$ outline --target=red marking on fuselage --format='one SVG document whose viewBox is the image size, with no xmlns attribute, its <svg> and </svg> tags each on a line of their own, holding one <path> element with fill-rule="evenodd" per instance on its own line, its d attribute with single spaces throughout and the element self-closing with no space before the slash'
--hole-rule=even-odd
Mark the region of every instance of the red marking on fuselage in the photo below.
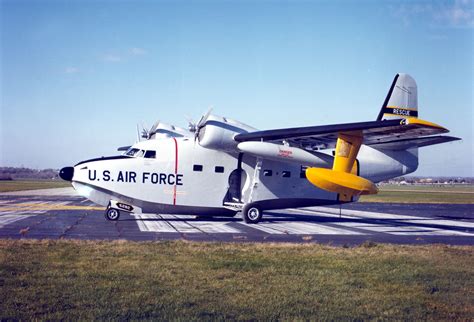
<svg viewBox="0 0 474 322">
<path fill-rule="evenodd" d="M 175 145 L 175 179 L 178 172 L 178 144 L 176 138 L 173 138 Z M 176 205 L 176 200 L 177 190 L 176 179 L 175 182 L 173 190 L 173 205 Z"/>
<path fill-rule="evenodd" d="M 279 151 L 278 156 L 288 158 L 292 158 L 292 156 L 293 152 L 289 150 L 285 150 L 279 149 Z"/>
</svg>

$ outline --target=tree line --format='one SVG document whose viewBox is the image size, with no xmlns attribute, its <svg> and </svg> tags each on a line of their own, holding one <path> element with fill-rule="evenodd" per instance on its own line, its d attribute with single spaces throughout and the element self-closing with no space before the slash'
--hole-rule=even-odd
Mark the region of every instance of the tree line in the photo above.
<svg viewBox="0 0 474 322">
<path fill-rule="evenodd" d="M 44 169 L 40 170 L 21 167 L 20 168 L 16 167 L 0 167 L 0 180 L 25 180 L 30 179 L 53 180 L 60 180 L 58 173 L 60 171 L 56 169 Z"/>
</svg>

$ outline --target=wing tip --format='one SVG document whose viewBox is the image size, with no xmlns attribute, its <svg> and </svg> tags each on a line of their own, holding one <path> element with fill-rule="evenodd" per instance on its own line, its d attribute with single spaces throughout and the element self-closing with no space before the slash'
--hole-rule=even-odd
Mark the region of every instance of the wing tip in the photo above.
<svg viewBox="0 0 474 322">
<path fill-rule="evenodd" d="M 446 128 L 442 126 L 435 123 L 420 119 L 416 118 L 408 118 L 403 121 L 405 121 L 405 125 L 418 125 L 424 127 L 429 127 L 437 129 L 445 133 L 449 132 L 450 131 Z"/>
</svg>

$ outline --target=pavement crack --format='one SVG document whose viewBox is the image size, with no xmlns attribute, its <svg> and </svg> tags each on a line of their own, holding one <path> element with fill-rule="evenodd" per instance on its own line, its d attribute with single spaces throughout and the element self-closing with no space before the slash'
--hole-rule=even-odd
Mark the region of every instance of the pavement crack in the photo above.
<svg viewBox="0 0 474 322">
<path fill-rule="evenodd" d="M 80 224 L 84 219 L 84 218 L 88 216 L 88 214 L 86 211 L 78 220 L 71 225 L 67 226 L 65 230 L 64 229 L 63 233 L 57 238 L 62 239 L 66 236 L 66 234 L 69 232 L 76 226 Z"/>
</svg>

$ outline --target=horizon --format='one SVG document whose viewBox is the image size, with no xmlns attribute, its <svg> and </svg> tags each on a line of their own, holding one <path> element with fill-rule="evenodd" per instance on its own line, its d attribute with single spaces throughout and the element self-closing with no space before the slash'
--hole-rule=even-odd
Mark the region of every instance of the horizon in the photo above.
<svg viewBox="0 0 474 322">
<path fill-rule="evenodd" d="M 186 128 L 186 115 L 196 121 L 212 105 L 216 114 L 237 120 L 263 130 L 268 129 L 342 123 L 375 120 L 395 74 L 404 71 L 417 80 L 420 118 L 445 126 L 452 136 L 460 137 L 463 141 L 421 148 L 418 170 L 410 176 L 474 177 L 473 60 L 474 1 L 396 1 L 328 2 L 324 1 L 292 2 L 139 1 L 135 2 L 89 1 L 19 1 L 1 0 L 1 55 L 0 166 L 24 166 L 35 169 L 58 169 L 90 158 L 116 154 L 117 147 L 132 144 L 136 141 L 136 125 L 143 122 L 149 127 L 157 120 Z"/>
</svg>

